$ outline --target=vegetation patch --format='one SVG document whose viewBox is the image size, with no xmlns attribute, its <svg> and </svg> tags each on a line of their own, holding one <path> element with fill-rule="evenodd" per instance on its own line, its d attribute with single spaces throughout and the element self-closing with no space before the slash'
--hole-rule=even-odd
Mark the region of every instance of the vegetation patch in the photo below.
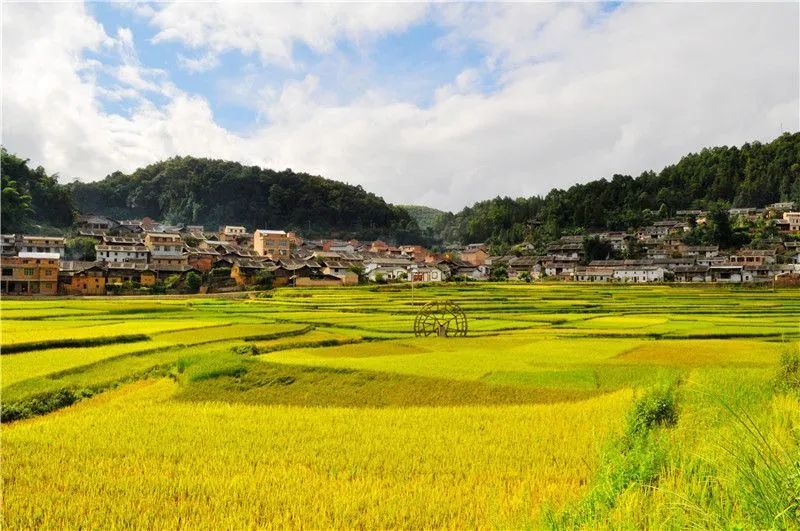
<svg viewBox="0 0 800 531">
<path fill-rule="evenodd" d="M 58 348 L 75 348 L 120 343 L 130 343 L 150 340 L 150 336 L 143 334 L 129 334 L 114 336 L 77 339 L 66 339 L 46 340 L 34 342 L 12 344 L 1 347 L 2 355 L 39 350 L 44 350 Z"/>
</svg>

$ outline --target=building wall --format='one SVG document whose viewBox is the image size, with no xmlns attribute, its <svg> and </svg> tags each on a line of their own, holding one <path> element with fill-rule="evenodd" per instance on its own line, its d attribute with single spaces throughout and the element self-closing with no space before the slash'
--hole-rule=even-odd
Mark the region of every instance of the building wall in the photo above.
<svg viewBox="0 0 800 531">
<path fill-rule="evenodd" d="M 291 244 L 287 234 L 267 234 L 256 232 L 254 235 L 254 248 L 258 255 L 263 256 L 270 256 L 275 259 L 284 258 L 289 258 L 291 253 Z"/>
<path fill-rule="evenodd" d="M 5 257 L 2 261 L 2 271 L 0 271 L 0 278 L 2 292 L 8 294 L 36 294 L 53 295 L 57 293 L 58 283 L 59 260 L 12 257 Z"/>
<path fill-rule="evenodd" d="M 69 283 L 64 285 L 63 289 L 67 294 L 78 295 L 104 295 L 106 292 L 106 281 L 105 274 L 102 272 L 89 271 L 91 272 L 80 273 L 73 275 L 70 279 Z"/>
<path fill-rule="evenodd" d="M 326 279 L 315 279 L 304 277 L 299 277 L 294 281 L 294 285 L 298 287 L 328 286 L 339 286 L 343 284 L 342 280 Z"/>
</svg>

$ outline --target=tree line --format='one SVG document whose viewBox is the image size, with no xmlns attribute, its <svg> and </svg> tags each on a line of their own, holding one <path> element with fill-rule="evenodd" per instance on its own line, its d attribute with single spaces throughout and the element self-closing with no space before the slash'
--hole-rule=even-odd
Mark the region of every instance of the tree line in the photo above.
<svg viewBox="0 0 800 531">
<path fill-rule="evenodd" d="M 501 197 L 479 202 L 456 213 L 446 213 L 440 216 L 434 225 L 434 232 L 447 242 L 487 242 L 503 245 L 524 241 L 553 240 L 563 233 L 578 233 L 589 230 L 625 230 L 646 225 L 656 220 L 674 216 L 678 210 L 734 207 L 760 207 L 780 201 L 794 201 L 800 203 L 800 133 L 786 133 L 769 143 L 752 142 L 739 147 L 714 147 L 684 156 L 678 163 L 666 167 L 660 172 L 647 171 L 636 177 L 616 174 L 611 177 L 575 185 L 565 190 L 555 188 L 545 196 L 522 198 Z"/>
<path fill-rule="evenodd" d="M 140 168 L 129 174 L 114 172 L 98 182 L 59 184 L 57 174 L 48 175 L 42 167 L 30 168 L 27 161 L 2 149 L 2 224 L 4 232 L 71 227 L 77 211 L 111 216 L 119 219 L 148 217 L 174 224 L 201 224 L 212 230 L 222 224 L 293 229 L 308 237 L 327 236 L 428 244 L 486 242 L 501 246 L 527 241 L 541 245 L 566 233 L 573 234 L 593 230 L 627 230 L 675 215 L 679 209 L 722 210 L 730 206 L 761 207 L 777 201 L 800 201 L 800 133 L 786 133 L 769 143 L 751 142 L 739 147 L 714 147 L 690 154 L 657 173 L 648 170 L 637 177 L 618 175 L 551 191 L 547 195 L 522 198 L 499 197 L 479 202 L 456 213 L 391 205 L 363 188 L 292 170 L 276 171 L 229 161 L 179 156 Z M 694 235 L 699 242 L 713 239 L 699 230 Z M 735 230 L 729 238 L 723 229 L 722 238 L 737 241 Z"/>
</svg>

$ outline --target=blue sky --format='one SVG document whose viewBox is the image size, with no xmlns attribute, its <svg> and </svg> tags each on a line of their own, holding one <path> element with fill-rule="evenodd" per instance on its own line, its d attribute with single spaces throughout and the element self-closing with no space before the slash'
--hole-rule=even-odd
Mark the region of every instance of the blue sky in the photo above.
<svg viewBox="0 0 800 531">
<path fill-rule="evenodd" d="M 799 82 L 800 6 L 796 3 L 773 4 L 735 3 L 546 3 L 516 4 L 456 3 L 440 4 L 110 3 L 3 3 L 3 145 L 69 180 L 95 180 L 117 170 L 126 172 L 177 154 L 221 158 L 278 169 L 291 168 L 361 185 L 393 202 L 420 204 L 453 210 L 496 195 L 527 196 L 618 173 L 636 174 L 675 162 L 682 155 L 708 146 L 770 140 L 782 132 L 800 130 Z"/>
<path fill-rule="evenodd" d="M 338 103 L 344 104 L 371 90 L 378 90 L 397 101 L 410 101 L 424 108 L 433 104 L 436 89 L 448 83 L 466 68 L 480 69 L 487 55 L 478 45 L 467 43 L 457 49 L 443 49 L 438 43 L 449 31 L 431 19 L 421 19 L 403 31 L 384 35 L 372 42 L 368 48 L 360 48 L 345 38 L 338 39 L 333 53 L 319 53 L 301 41 L 292 43 L 292 53 L 295 65 L 290 66 L 265 63 L 253 52 L 231 50 L 220 54 L 217 66 L 206 71 L 191 71 L 181 64 L 180 57 L 198 58 L 203 52 L 179 42 L 152 42 L 159 31 L 146 18 L 132 13 L 128 6 L 103 2 L 86 4 L 88 11 L 104 28 L 108 34 L 115 34 L 121 27 L 131 30 L 139 60 L 144 68 L 164 70 L 167 76 L 180 90 L 201 96 L 209 102 L 216 122 L 234 132 L 245 134 L 269 123 L 268 119 L 259 113 L 252 101 L 231 96 L 230 85 L 252 84 L 259 88 L 269 87 L 278 92 L 288 81 L 301 82 L 308 74 L 318 78 L 320 87 L 335 96 Z M 104 111 L 111 113 L 130 114 L 135 108 L 135 102 L 103 100 Z M 497 80 L 485 71 L 476 87 L 489 94 L 496 86 Z M 113 54 L 88 51 L 85 56 L 113 63 Z M 100 76 L 99 83 L 108 89 L 116 84 L 112 76 Z M 159 105 L 165 102 L 156 93 L 147 96 Z"/>
</svg>

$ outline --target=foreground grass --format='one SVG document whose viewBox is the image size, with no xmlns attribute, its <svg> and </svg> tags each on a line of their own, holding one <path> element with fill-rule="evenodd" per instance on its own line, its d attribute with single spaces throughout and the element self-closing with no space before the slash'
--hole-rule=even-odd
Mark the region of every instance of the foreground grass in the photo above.
<svg viewBox="0 0 800 531">
<path fill-rule="evenodd" d="M 135 384 L 49 416 L 18 423 L 2 431 L 4 458 L 15 465 L 2 467 L 5 487 L 4 520 L 10 528 L 125 527 L 251 528 L 256 527 L 515 527 L 534 520 L 544 499 L 558 505 L 579 495 L 587 486 L 604 440 L 619 431 L 631 393 L 622 392 L 570 404 L 453 408 L 297 408 L 178 402 L 171 399 L 179 386 L 163 379 Z"/>
<path fill-rule="evenodd" d="M 469 285 L 407 289 L 392 286 L 343 289 L 283 289 L 252 299 L 122 299 L 2 301 L 1 346 L 0 367 L 3 421 L 2 439 L 3 521 L 9 528 L 127 527 L 184 528 L 298 527 L 663 528 L 800 528 L 800 443 L 800 362 L 784 353 L 800 341 L 800 298 L 794 290 L 772 291 L 655 286 Z M 419 305 L 440 296 L 460 302 L 470 318 L 470 338 L 448 340 L 414 338 L 410 326 Z M 668 422 L 639 422 L 656 416 L 661 403 L 670 403 Z M 126 344 L 121 338 L 137 334 L 145 338 Z"/>
</svg>

